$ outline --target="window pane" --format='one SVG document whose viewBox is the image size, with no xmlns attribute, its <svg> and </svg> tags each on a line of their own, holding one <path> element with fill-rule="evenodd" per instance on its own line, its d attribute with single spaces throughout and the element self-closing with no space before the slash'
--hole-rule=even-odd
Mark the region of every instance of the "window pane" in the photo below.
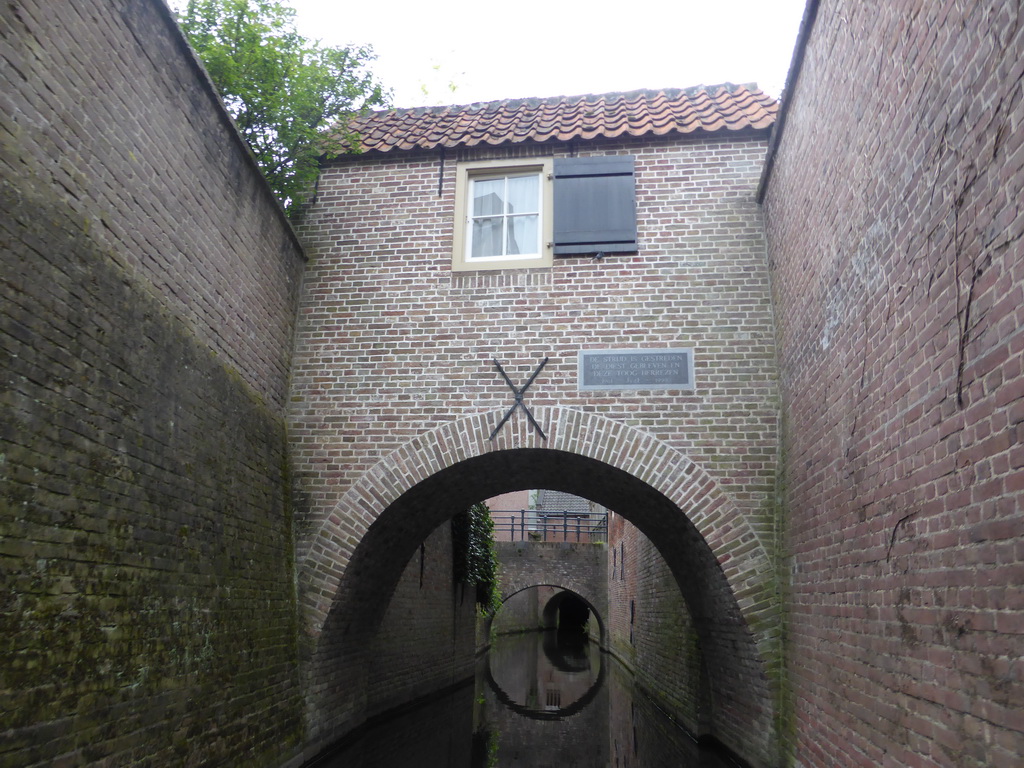
<svg viewBox="0 0 1024 768">
<path fill-rule="evenodd" d="M 539 211 L 538 203 L 539 191 L 539 176 L 534 174 L 527 176 L 509 177 L 507 190 L 508 200 L 508 213 L 512 214 L 527 213 L 535 213 Z"/>
<path fill-rule="evenodd" d="M 524 216 L 509 217 L 509 231 L 508 254 L 532 254 L 539 253 L 538 230 L 538 215 L 528 215 Z"/>
<path fill-rule="evenodd" d="M 474 219 L 472 223 L 472 245 L 471 258 L 502 255 L 502 226 L 504 219 L 500 217 Z"/>
<path fill-rule="evenodd" d="M 504 188 L 504 179 L 473 181 L 473 196 L 471 216 L 478 216 L 497 215 L 503 213 L 503 203 L 502 196 Z"/>
</svg>

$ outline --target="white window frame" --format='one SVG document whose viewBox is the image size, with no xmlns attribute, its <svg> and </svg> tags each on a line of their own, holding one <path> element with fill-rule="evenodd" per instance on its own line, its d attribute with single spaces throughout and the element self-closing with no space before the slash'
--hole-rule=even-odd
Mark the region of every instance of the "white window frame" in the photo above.
<svg viewBox="0 0 1024 768">
<path fill-rule="evenodd" d="M 459 163 L 456 181 L 456 202 L 452 269 L 456 271 L 467 271 L 550 267 L 553 263 L 552 229 L 553 213 L 552 160 L 548 158 L 523 158 L 493 161 L 478 161 Z M 525 175 L 531 173 L 539 174 L 540 183 L 539 220 L 538 224 L 540 253 L 472 258 L 471 253 L 471 225 L 470 221 L 472 181 L 519 175 Z"/>
</svg>

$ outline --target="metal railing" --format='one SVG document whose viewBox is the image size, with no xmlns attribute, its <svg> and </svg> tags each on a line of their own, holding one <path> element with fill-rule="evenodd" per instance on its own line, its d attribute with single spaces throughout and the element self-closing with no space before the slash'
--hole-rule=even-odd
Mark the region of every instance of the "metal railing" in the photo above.
<svg viewBox="0 0 1024 768">
<path fill-rule="evenodd" d="M 586 543 L 607 541 L 608 513 L 583 514 L 564 511 L 536 510 L 491 510 L 490 514 L 494 527 L 495 541 L 577 542 Z"/>
</svg>

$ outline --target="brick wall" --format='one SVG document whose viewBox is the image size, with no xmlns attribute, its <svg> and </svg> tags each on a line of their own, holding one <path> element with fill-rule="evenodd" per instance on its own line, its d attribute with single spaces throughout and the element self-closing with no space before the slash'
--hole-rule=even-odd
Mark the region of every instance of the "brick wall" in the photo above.
<svg viewBox="0 0 1024 768">
<path fill-rule="evenodd" d="M 368 716 L 471 679 L 474 673 L 477 608 L 474 589 L 453 583 L 451 526 L 446 522 L 437 528 L 424 542 L 408 564 L 391 598 L 374 642 L 368 684 Z"/>
<path fill-rule="evenodd" d="M 545 628 L 543 612 L 544 606 L 558 590 L 551 587 L 541 586 L 522 590 L 508 597 L 502 604 L 500 609 L 495 615 L 486 632 L 481 631 L 478 636 L 478 645 L 483 646 L 489 644 L 493 636 L 541 630 Z"/>
<path fill-rule="evenodd" d="M 1 765 L 105 764 L 274 764 L 303 737 L 296 661 L 293 565 L 283 417 L 294 308 L 303 259 L 293 236 L 184 46 L 162 3 L 148 0 L 49 2 L 18 0 L 0 9 L 0 42 L 6 62 L 0 73 L 0 291 L 0 579 Z"/>
<path fill-rule="evenodd" d="M 555 586 L 571 592 L 583 599 L 597 616 L 597 621 L 603 629 L 607 620 L 608 605 L 607 592 L 607 571 L 605 563 L 605 544 L 581 544 L 562 542 L 498 542 L 496 547 L 499 560 L 499 588 L 504 599 L 539 585 Z M 536 628 L 543 625 L 542 617 L 547 600 L 535 603 L 536 612 L 533 623 L 524 624 L 524 628 Z M 499 630 L 504 623 L 495 619 Z M 551 594 L 545 594 L 550 600 Z"/>
<path fill-rule="evenodd" d="M 821 2 L 764 201 L 776 304 L 785 420 L 785 493 L 792 586 L 787 659 L 793 700 L 792 759 L 801 766 L 1012 766 L 1024 755 L 1024 687 L 1021 682 L 1024 497 L 1024 254 L 1022 244 L 1024 12 L 1018 2 L 870 4 L 831 0 Z"/>
<path fill-rule="evenodd" d="M 694 736 L 705 736 L 711 732 L 711 704 L 696 627 L 674 576 L 664 558 L 647 537 L 620 516 L 614 514 L 609 521 L 608 577 L 608 611 L 609 645 L 612 653 L 634 673 L 636 685 L 668 712 Z M 745 690 L 733 691 L 733 697 L 740 702 L 749 695 Z M 726 705 L 727 698 L 721 696 L 720 702 Z M 728 734 L 718 734 L 728 740 Z"/>
<path fill-rule="evenodd" d="M 706 622 L 699 629 L 714 646 L 732 690 L 749 683 L 748 697 L 758 705 L 727 728 L 744 739 L 743 752 L 760 765 L 772 762 L 772 706 L 766 678 L 777 658 L 776 588 L 768 554 L 772 545 L 777 418 L 773 330 L 759 211 L 753 197 L 765 147 L 763 135 L 678 141 L 638 140 L 517 148 L 510 154 L 629 153 L 636 157 L 639 252 L 636 256 L 558 260 L 552 269 L 453 274 L 451 261 L 456 161 L 505 156 L 498 150 L 441 155 L 410 152 L 337 161 L 323 169 L 318 198 L 301 227 L 310 257 L 300 311 L 289 425 L 301 508 L 297 513 L 302 621 L 310 655 L 311 708 L 326 718 L 311 725 L 317 734 L 339 733 L 358 719 L 361 704 L 352 681 L 362 674 L 360 638 L 369 636 L 382 595 L 428 531 L 468 504 L 509 491 L 542 487 L 584 495 L 637 520 L 661 548 L 674 553 L 673 573 L 683 574 Z M 688 391 L 580 392 L 575 382 L 578 349 L 694 346 L 697 388 Z M 499 357 L 514 382 L 523 383 L 546 355 L 551 360 L 525 398 L 549 436 L 546 441 L 529 431 L 520 412 L 492 442 L 487 436 L 513 400 L 491 361 Z M 366 617 L 362 631 L 342 617 Z"/>
<path fill-rule="evenodd" d="M 636 155 L 639 255 L 604 259 L 560 259 L 553 269 L 452 273 L 451 257 L 456 161 L 506 157 L 508 152 L 466 152 L 441 164 L 438 154 L 395 153 L 332 163 L 322 171 L 317 200 L 300 229 L 310 255 L 297 338 L 291 419 L 297 474 L 309 499 L 300 546 L 307 547 L 316 528 L 355 479 L 409 439 L 440 422 L 509 405 L 512 397 L 490 361 L 499 357 L 515 382 L 523 383 L 546 355 L 552 358 L 527 398 L 531 406 L 561 405 L 585 409 L 617 419 L 666 441 L 709 469 L 761 531 L 772 529 L 765 509 L 774 481 L 776 410 L 770 298 L 767 288 L 760 214 L 752 196 L 764 154 L 764 136 L 696 141 L 644 141 L 577 146 L 578 155 L 628 153 Z M 576 386 L 577 350 L 585 349 L 696 346 L 697 392 L 580 393 Z M 567 155 L 573 147 L 535 147 L 537 155 Z M 518 146 L 515 156 L 529 156 L 529 150 Z"/>
</svg>

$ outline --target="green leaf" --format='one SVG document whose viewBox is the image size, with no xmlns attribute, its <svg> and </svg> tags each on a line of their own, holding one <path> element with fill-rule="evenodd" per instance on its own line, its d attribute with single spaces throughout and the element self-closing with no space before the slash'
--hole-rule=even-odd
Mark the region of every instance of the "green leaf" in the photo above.
<svg viewBox="0 0 1024 768">
<path fill-rule="evenodd" d="M 253 152 L 270 185 L 288 212 L 293 214 L 312 191 L 319 170 L 318 159 L 324 153 L 331 155 L 354 150 L 355 138 L 345 127 L 353 115 L 374 106 L 387 106 L 389 95 L 366 68 L 375 59 L 370 47 L 331 47 L 304 38 L 294 29 L 295 10 L 276 0 L 190 0 L 178 17 L 179 24 L 218 89 L 225 106 Z M 333 126 L 335 130 L 328 141 L 324 132 Z"/>
<path fill-rule="evenodd" d="M 481 502 L 476 504 L 467 511 L 455 515 L 452 519 L 453 563 L 453 577 L 456 582 L 476 586 L 476 602 L 485 610 L 496 610 L 500 603 L 500 594 L 498 584 L 498 560 L 493 533 L 494 527 L 487 505 Z"/>
</svg>

